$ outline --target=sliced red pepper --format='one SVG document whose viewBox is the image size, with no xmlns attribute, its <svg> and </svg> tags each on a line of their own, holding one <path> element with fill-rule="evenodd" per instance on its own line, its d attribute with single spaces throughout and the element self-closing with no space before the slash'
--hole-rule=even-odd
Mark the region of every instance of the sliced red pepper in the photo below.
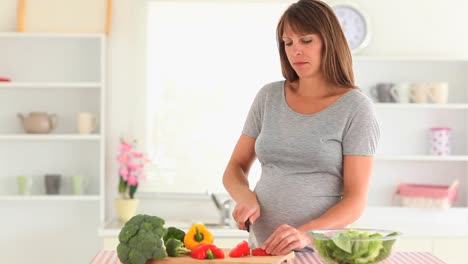
<svg viewBox="0 0 468 264">
<path fill-rule="evenodd" d="M 211 248 L 210 249 L 214 255 L 216 259 L 221 259 L 225 257 L 224 252 L 224 251 L 213 244 Z"/>
<path fill-rule="evenodd" d="M 207 244 L 209 243 L 205 244 L 201 244 L 191 250 L 190 256 L 197 259 L 212 259 L 214 258 L 219 259 L 224 258 L 224 252 L 219 248 L 213 244 Z"/>
<path fill-rule="evenodd" d="M 260 248 L 254 248 L 256 249 L 252 249 L 252 256 L 271 256 L 271 254 L 268 254 L 264 249 Z"/>
<path fill-rule="evenodd" d="M 248 242 L 244 240 L 236 245 L 236 247 L 231 250 L 229 254 L 229 256 L 234 258 L 239 257 L 246 256 L 250 255 L 250 250 Z"/>
<path fill-rule="evenodd" d="M 205 259 L 206 257 L 206 252 L 209 248 L 209 244 L 200 244 L 191 250 L 190 256 L 196 259 Z"/>
<path fill-rule="evenodd" d="M 208 249 L 206 252 L 206 259 L 215 259 L 215 256 L 211 250 L 212 249 Z"/>
</svg>

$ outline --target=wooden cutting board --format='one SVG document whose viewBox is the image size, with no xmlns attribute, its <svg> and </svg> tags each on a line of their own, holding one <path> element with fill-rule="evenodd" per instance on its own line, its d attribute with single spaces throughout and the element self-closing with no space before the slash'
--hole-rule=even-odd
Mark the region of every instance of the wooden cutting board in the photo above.
<svg viewBox="0 0 468 264">
<path fill-rule="evenodd" d="M 153 260 L 146 263 L 149 264 L 211 264 L 218 263 L 241 264 L 251 263 L 254 264 L 279 264 L 286 260 L 290 261 L 295 257 L 294 252 L 290 252 L 289 254 L 280 256 L 249 256 L 237 258 L 233 258 L 229 257 L 229 253 L 231 249 L 222 249 L 225 253 L 225 259 L 202 260 L 196 259 L 189 256 L 177 257 L 168 257 L 164 259 L 160 260 Z"/>
</svg>

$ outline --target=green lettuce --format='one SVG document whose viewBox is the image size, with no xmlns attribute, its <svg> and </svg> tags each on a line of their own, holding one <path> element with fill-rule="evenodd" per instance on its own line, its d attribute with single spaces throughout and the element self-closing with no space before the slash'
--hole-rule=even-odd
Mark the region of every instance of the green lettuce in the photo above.
<svg viewBox="0 0 468 264">
<path fill-rule="evenodd" d="M 338 233 L 334 235 L 329 239 L 325 235 L 317 233 L 312 233 L 314 237 L 314 245 L 320 256 L 332 264 L 367 264 L 376 263 L 388 257 L 395 240 L 371 240 L 373 241 L 358 240 L 356 239 L 375 238 L 382 238 L 382 234 L 376 233 L 372 234 L 368 232 L 361 232 L 357 230 L 350 229 L 345 232 Z M 392 236 L 398 233 L 392 233 L 386 236 Z"/>
</svg>

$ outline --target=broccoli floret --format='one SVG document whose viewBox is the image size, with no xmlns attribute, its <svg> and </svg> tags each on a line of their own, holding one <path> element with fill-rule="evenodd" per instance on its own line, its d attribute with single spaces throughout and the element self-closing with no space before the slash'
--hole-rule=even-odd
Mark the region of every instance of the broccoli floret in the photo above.
<svg viewBox="0 0 468 264">
<path fill-rule="evenodd" d="M 181 241 L 177 239 L 173 238 L 169 238 L 167 242 L 166 243 L 166 251 L 169 256 L 173 257 L 177 257 L 183 255 L 185 255 L 191 252 L 192 251 L 184 247 L 184 243 Z"/>
<path fill-rule="evenodd" d="M 123 227 L 119 234 L 119 242 L 127 242 L 138 232 L 139 228 L 139 226 L 137 225 L 129 225 L 124 228 Z"/>
<path fill-rule="evenodd" d="M 162 259 L 168 256 L 167 255 L 165 248 L 156 248 L 153 252 L 152 259 Z"/>
<path fill-rule="evenodd" d="M 169 227 L 168 229 L 167 227 L 167 232 L 164 236 L 163 239 L 165 244 L 167 244 L 167 242 L 170 238 L 174 238 L 178 240 L 183 242 L 186 233 L 182 230 L 175 227 Z"/>
<path fill-rule="evenodd" d="M 117 253 L 120 260 L 123 264 L 143 264 L 150 259 L 161 259 L 167 257 L 165 246 L 164 246 L 162 237 L 167 233 L 164 227 L 164 220 L 156 216 L 142 215 L 141 214 L 131 218 L 120 231 L 119 238 L 120 243 L 117 247 Z"/>
<path fill-rule="evenodd" d="M 120 260 L 125 263 L 128 259 L 128 257 L 130 250 L 130 246 L 129 248 L 128 244 L 120 243 L 119 244 L 117 247 L 117 253 Z"/>
</svg>

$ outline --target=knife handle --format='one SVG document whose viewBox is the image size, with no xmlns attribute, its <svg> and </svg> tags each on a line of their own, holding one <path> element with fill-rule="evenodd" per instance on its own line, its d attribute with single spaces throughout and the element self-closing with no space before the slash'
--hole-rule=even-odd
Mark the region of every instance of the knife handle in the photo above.
<svg viewBox="0 0 468 264">
<path fill-rule="evenodd" d="M 245 226 L 247 230 L 247 232 L 250 232 L 250 227 L 251 223 L 249 219 L 247 219 L 244 224 L 245 224 Z"/>
</svg>

